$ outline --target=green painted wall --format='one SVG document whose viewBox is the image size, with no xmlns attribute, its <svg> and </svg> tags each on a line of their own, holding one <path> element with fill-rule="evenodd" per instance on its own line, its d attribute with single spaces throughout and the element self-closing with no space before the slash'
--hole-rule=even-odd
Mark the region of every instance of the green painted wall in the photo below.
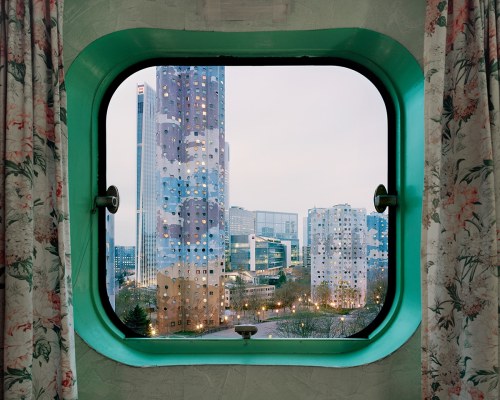
<svg viewBox="0 0 500 400">
<path fill-rule="evenodd" d="M 276 399 L 364 399 L 375 400 L 420 398 L 420 343 L 418 331 L 410 341 L 395 353 L 385 359 L 369 365 L 345 369 L 310 367 L 212 366 L 165 367 L 157 368 L 133 368 L 112 361 L 96 353 L 81 340 L 77 339 L 77 359 L 80 399 Z M 137 27 L 148 27 L 187 30 L 250 31 L 318 29 L 344 27 L 359 27 L 371 29 L 385 34 L 400 42 L 421 62 L 423 51 L 423 22 L 425 7 L 425 0 L 359 0 L 355 2 L 351 0 L 161 0 L 66 0 L 64 29 L 66 68 L 81 50 L 94 40 L 114 31 Z"/>
</svg>

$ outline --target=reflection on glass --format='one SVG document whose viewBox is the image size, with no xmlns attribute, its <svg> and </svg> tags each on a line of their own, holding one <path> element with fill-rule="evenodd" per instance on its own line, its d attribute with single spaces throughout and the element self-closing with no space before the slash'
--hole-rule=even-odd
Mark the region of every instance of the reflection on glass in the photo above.
<svg viewBox="0 0 500 400">
<path fill-rule="evenodd" d="M 322 338 L 350 336 L 367 326 L 382 308 L 387 288 L 388 256 L 388 216 L 369 212 L 373 188 L 387 180 L 387 118 L 384 103 L 378 91 L 365 77 L 350 69 L 328 66 L 238 67 L 212 66 L 160 66 L 142 70 L 128 78 L 116 91 L 107 110 L 106 183 L 119 186 L 122 206 L 115 216 L 107 215 L 106 251 L 108 296 L 115 313 L 130 328 L 140 335 L 162 337 L 238 337 L 232 326 L 249 322 L 259 326 L 257 337 Z"/>
</svg>

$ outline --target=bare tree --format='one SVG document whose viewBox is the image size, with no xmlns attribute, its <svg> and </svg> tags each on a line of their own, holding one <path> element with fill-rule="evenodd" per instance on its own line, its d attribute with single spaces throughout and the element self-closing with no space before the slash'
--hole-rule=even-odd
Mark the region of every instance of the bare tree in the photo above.
<svg viewBox="0 0 500 400">
<path fill-rule="evenodd" d="M 348 281 L 340 280 L 334 291 L 334 294 L 337 301 L 337 307 L 345 309 L 353 308 L 355 304 L 357 304 L 359 300 L 360 292 L 359 294 L 359 289 L 351 287 Z"/>
<path fill-rule="evenodd" d="M 299 289 L 300 289 L 299 285 L 295 282 L 289 281 L 281 285 L 281 287 L 277 288 L 275 292 L 275 299 L 276 303 L 280 302 L 282 306 L 286 309 L 286 307 L 291 308 L 293 304 L 298 298 L 300 295 Z"/>
<path fill-rule="evenodd" d="M 242 311 L 245 305 L 248 301 L 246 291 L 247 285 L 245 281 L 239 276 L 237 276 L 235 282 L 230 289 L 231 295 L 231 308 L 236 311 Z"/>
<path fill-rule="evenodd" d="M 387 291 L 387 275 L 381 272 L 375 275 L 375 279 L 369 284 L 368 288 L 367 303 L 375 307 L 379 312 L 382 307 L 384 303 Z"/>
<path fill-rule="evenodd" d="M 252 312 L 254 319 L 255 319 L 256 314 L 261 308 L 264 304 L 264 301 L 260 295 L 255 291 L 251 291 L 250 295 L 248 297 L 247 301 L 248 307 L 245 307 L 251 312 Z"/>
<path fill-rule="evenodd" d="M 324 306 L 326 306 L 330 301 L 332 293 L 331 289 L 326 281 L 322 281 L 319 285 L 315 287 L 314 299 L 320 304 Z"/>
</svg>

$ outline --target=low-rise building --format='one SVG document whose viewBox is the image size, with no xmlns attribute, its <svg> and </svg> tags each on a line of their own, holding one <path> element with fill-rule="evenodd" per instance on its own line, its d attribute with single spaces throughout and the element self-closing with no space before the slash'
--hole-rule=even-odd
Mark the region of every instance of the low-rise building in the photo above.
<svg viewBox="0 0 500 400">
<path fill-rule="evenodd" d="M 243 308 L 242 305 L 252 301 L 254 298 L 264 303 L 272 300 L 275 292 L 275 285 L 256 285 L 240 286 L 229 283 L 224 286 L 224 303 L 226 309 L 235 308 Z M 235 304 L 235 302 L 242 303 L 240 304 Z"/>
</svg>

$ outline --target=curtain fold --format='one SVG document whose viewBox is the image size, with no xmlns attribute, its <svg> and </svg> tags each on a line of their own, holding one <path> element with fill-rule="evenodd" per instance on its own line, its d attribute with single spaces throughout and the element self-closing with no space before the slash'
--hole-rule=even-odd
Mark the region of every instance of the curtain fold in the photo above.
<svg viewBox="0 0 500 400">
<path fill-rule="evenodd" d="M 498 26 L 500 9 L 495 0 L 427 0 L 424 57 L 425 89 L 425 168 L 422 241 L 422 376 L 423 399 L 499 399 L 498 370 L 499 346 L 499 289 L 498 284 L 500 208 L 500 108 L 498 51 L 499 37 Z"/>
<path fill-rule="evenodd" d="M 0 89 L 1 93 L 0 120 L 1 125 L 0 152 L 0 333 L 3 354 L 2 375 L 3 394 L 5 399 L 77 399 L 71 290 L 71 277 L 67 175 L 67 142 L 66 109 L 62 47 L 62 22 L 63 0 L 2 0 L 0 20 Z"/>
</svg>

